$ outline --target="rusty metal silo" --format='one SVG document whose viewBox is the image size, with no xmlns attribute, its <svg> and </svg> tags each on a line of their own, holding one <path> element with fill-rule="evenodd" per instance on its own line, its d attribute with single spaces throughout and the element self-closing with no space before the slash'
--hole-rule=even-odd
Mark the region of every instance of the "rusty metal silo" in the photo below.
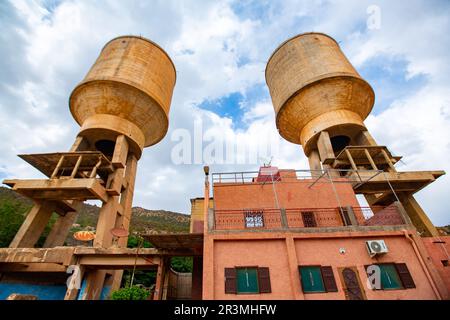
<svg viewBox="0 0 450 320">
<path fill-rule="evenodd" d="M 118 134 L 124 134 L 131 143 L 132 150 L 139 156 L 143 148 L 157 143 L 164 137 L 168 129 L 168 117 L 172 95 L 176 80 L 176 71 L 173 63 L 165 51 L 152 41 L 137 36 L 122 36 L 112 40 L 105 45 L 98 58 L 84 79 L 73 91 L 70 98 L 70 110 L 76 121 L 81 125 L 80 134 L 94 145 L 102 141 L 109 140 L 114 141 Z"/>
<path fill-rule="evenodd" d="M 266 69 L 266 81 L 270 91 L 276 115 L 276 124 L 281 136 L 291 142 L 302 145 L 306 154 L 313 148 L 318 135 L 322 130 L 327 130 L 331 137 L 336 136 L 344 136 L 350 139 L 364 128 L 363 121 L 371 111 L 374 103 L 374 93 L 371 87 L 358 73 L 347 59 L 334 39 L 322 33 L 304 33 L 296 36 L 286 41 L 278 47 L 269 59 Z"/>
</svg>

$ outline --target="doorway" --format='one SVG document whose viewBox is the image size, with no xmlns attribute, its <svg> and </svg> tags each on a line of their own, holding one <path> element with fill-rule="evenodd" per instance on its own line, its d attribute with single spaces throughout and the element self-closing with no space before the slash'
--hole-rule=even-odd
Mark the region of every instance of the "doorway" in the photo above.
<svg viewBox="0 0 450 320">
<path fill-rule="evenodd" d="M 345 294 L 346 300 L 366 300 L 365 292 L 364 291 L 356 267 L 346 267 L 344 268 L 339 268 L 339 273 Z"/>
</svg>

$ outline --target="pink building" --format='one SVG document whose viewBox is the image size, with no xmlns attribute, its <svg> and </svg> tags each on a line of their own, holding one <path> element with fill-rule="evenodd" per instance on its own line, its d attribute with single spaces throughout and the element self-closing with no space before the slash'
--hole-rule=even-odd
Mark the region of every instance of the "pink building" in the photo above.
<svg viewBox="0 0 450 320">
<path fill-rule="evenodd" d="M 311 177 L 310 171 L 279 170 L 275 167 L 262 167 L 259 172 L 212 174 L 205 184 L 205 197 L 209 198 L 209 180 L 212 181 L 212 205 L 204 205 L 204 239 L 202 295 L 203 299 L 306 299 L 448 299 L 448 270 L 443 266 L 439 271 L 426 249 L 431 240 L 423 241 L 400 204 L 396 202 L 388 207 L 361 207 L 352 187 L 354 183 L 347 178 Z M 435 252 L 436 261 L 440 259 Z M 198 220 L 191 223 L 200 224 Z"/>
</svg>

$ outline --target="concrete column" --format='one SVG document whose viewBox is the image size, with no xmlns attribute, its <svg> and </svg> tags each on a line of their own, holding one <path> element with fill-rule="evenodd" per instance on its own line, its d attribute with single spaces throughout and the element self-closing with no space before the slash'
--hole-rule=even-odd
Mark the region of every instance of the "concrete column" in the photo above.
<svg viewBox="0 0 450 320">
<path fill-rule="evenodd" d="M 321 175 L 320 171 L 322 170 L 320 160 L 319 154 L 318 150 L 312 150 L 308 156 L 309 167 L 310 167 L 312 177 L 315 178 L 316 178 Z"/>
<path fill-rule="evenodd" d="M 202 285 L 203 263 L 203 256 L 194 256 L 193 259 L 193 263 L 192 282 L 191 299 L 196 300 L 201 300 L 202 298 Z"/>
<path fill-rule="evenodd" d="M 367 130 L 363 131 L 361 131 L 357 136 L 355 140 L 358 145 L 377 146 L 377 144 L 375 140 Z"/>
<path fill-rule="evenodd" d="M 167 257 L 160 259 L 160 264 L 158 265 L 156 282 L 155 287 L 154 296 L 153 300 L 161 300 L 163 299 L 164 283 L 169 265 L 170 263 L 169 259 Z"/>
<path fill-rule="evenodd" d="M 403 207 L 411 220 L 412 224 L 415 226 L 419 233 L 423 236 L 435 236 L 433 237 L 440 236 L 436 228 L 428 217 L 427 215 L 412 195 L 403 193 L 398 193 L 397 195 Z"/>
<path fill-rule="evenodd" d="M 132 214 L 132 203 L 134 191 L 135 180 L 137 168 L 137 159 L 134 154 L 130 154 L 127 159 L 125 172 L 126 186 L 125 190 L 122 192 L 121 196 L 120 203 L 123 209 L 122 214 L 118 215 L 115 224 L 115 228 L 124 228 L 125 230 L 129 230 L 130 222 Z M 122 281 L 123 270 L 116 270 L 113 272 L 112 279 L 111 292 L 118 290 Z M 128 241 L 128 237 L 123 237 L 118 240 L 118 246 L 122 248 L 126 248 Z"/>
<path fill-rule="evenodd" d="M 354 212 L 352 206 L 347 206 L 346 208 L 350 221 L 353 226 L 358 226 L 358 221 Z"/>
<path fill-rule="evenodd" d="M 128 144 L 124 136 L 122 135 L 117 137 L 113 156 L 113 160 L 115 171 L 108 176 L 107 188 L 112 191 L 117 193 L 110 195 L 107 202 L 103 204 L 100 210 L 96 230 L 96 237 L 94 241 L 94 246 L 106 248 L 111 247 L 113 238 L 111 231 L 116 225 L 120 205 L 120 193 L 123 187 L 125 168 L 126 164 L 124 162 L 128 157 Z M 87 284 L 84 296 L 88 299 L 96 300 L 100 298 L 100 294 L 103 288 L 106 274 L 106 270 L 97 270 L 90 273 L 86 279 Z M 118 286 L 121 275 L 119 272 L 113 281 L 114 288 Z M 126 208 L 122 208 L 122 215 Z M 130 202 L 132 198 L 127 200 Z M 134 186 L 132 182 L 131 187 Z"/>
<path fill-rule="evenodd" d="M 77 210 L 72 212 L 67 212 L 65 216 L 58 216 L 58 217 L 49 234 L 47 237 L 45 242 L 43 246 L 45 248 L 50 248 L 58 246 L 63 246 L 69 232 L 72 226 L 76 221 L 78 214 Z"/>
<path fill-rule="evenodd" d="M 41 235 L 48 223 L 54 210 L 54 204 L 47 202 L 41 202 L 35 204 L 30 211 L 26 217 L 23 223 L 9 246 L 11 248 L 33 248 L 36 243 L 39 239 Z"/>
<path fill-rule="evenodd" d="M 84 291 L 83 295 L 80 300 L 99 300 L 102 292 L 106 274 L 106 270 L 94 270 L 92 271 L 87 273 L 86 278 L 86 287 Z"/>
<path fill-rule="evenodd" d="M 295 244 L 294 240 L 292 236 L 286 236 L 286 245 L 288 257 L 289 270 L 289 274 L 291 281 L 291 287 L 293 294 L 293 298 L 296 300 L 304 300 L 304 295 L 301 289 L 300 284 L 300 278 L 298 268 L 298 261 L 296 252 L 295 248 Z"/>
<path fill-rule="evenodd" d="M 203 267 L 202 290 L 202 300 L 214 300 L 214 258 L 213 260 L 214 254 L 213 252 L 214 248 L 214 240 L 211 235 L 205 234 L 204 239 L 204 244 L 203 255 L 211 258 L 207 259 L 203 259 Z"/>
<path fill-rule="evenodd" d="M 321 162 L 324 164 L 329 164 L 333 161 L 335 157 L 330 138 L 329 133 L 326 131 L 322 131 L 319 136 L 318 140 L 317 141 L 317 146 L 319 153 Z"/>
</svg>

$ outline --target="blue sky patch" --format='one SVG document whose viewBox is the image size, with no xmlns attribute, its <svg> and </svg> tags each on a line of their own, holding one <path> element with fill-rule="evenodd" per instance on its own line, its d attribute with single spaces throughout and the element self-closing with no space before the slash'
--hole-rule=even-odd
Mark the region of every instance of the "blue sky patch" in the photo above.
<svg viewBox="0 0 450 320">
<path fill-rule="evenodd" d="M 412 95 L 427 83 L 427 77 L 423 74 L 412 77 L 407 80 L 407 73 L 408 61 L 401 57 L 395 57 L 387 55 L 379 55 L 364 63 L 358 70 L 360 74 L 373 88 L 375 92 L 375 105 L 372 114 L 376 115 L 389 108 L 392 103 L 396 100 L 402 99 Z"/>
</svg>

